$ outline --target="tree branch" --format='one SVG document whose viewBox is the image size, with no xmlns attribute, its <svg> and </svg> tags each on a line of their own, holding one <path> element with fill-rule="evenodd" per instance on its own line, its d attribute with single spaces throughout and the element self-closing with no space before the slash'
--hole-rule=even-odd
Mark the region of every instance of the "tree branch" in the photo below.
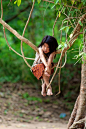
<svg viewBox="0 0 86 129">
<path fill-rule="evenodd" d="M 70 127 L 73 123 L 75 119 L 77 113 L 78 103 L 79 105 L 80 94 L 77 98 L 77 99 L 74 106 L 73 111 L 72 110 L 71 116 L 68 123 L 67 128 L 67 129 L 71 128 Z"/>
<path fill-rule="evenodd" d="M 73 32 L 72 37 L 71 37 L 67 46 L 67 48 L 66 46 L 63 52 L 64 53 L 71 47 L 79 35 L 83 33 L 80 32 L 81 26 L 79 23 L 80 22 L 78 22 Z M 83 24 L 83 22 L 86 18 L 86 14 L 82 15 L 82 16 L 79 21 L 81 21 Z M 61 53 L 61 50 L 57 50 L 56 53 L 57 54 Z"/>
<path fill-rule="evenodd" d="M 78 126 L 78 125 L 83 123 L 84 124 L 86 120 L 86 118 L 82 118 L 84 119 L 80 119 L 79 121 L 73 123 L 73 125 L 68 129 L 72 129 L 75 128 L 73 129 L 77 128 L 75 127 Z"/>
<path fill-rule="evenodd" d="M 63 5 L 66 7 L 70 7 L 71 9 L 71 7 L 77 9 L 79 8 L 76 7 L 67 5 Z M 42 0 L 50 3 L 54 3 L 54 4 L 56 3 L 48 0 Z M 83 9 L 86 8 L 86 6 L 81 8 L 79 9 Z M 56 4 L 61 5 L 59 3 Z"/>
<path fill-rule="evenodd" d="M 38 52 L 38 48 L 32 43 L 27 39 L 20 35 L 17 31 L 12 28 L 5 22 L 0 18 L 0 23 L 5 27 L 11 32 L 19 39 L 26 43 L 27 44 L 37 52 Z M 74 30 L 72 38 L 70 39 L 68 44 L 66 48 L 65 46 L 63 53 L 64 53 L 72 46 L 74 42 L 77 38 L 80 33 L 81 25 L 79 23 L 78 21 L 78 23 Z M 82 15 L 82 16 L 79 21 L 83 22 L 84 20 L 85 18 L 86 20 L 86 14 Z M 57 54 L 61 53 L 61 50 L 57 50 L 56 53 Z"/>
<path fill-rule="evenodd" d="M 54 2 L 47 0 L 42 0 L 50 3 L 54 3 Z"/>
<path fill-rule="evenodd" d="M 38 48 L 32 43 L 27 39 L 19 34 L 17 31 L 12 28 L 5 22 L 0 18 L 0 23 L 12 33 L 19 39 L 26 43 L 27 44 L 33 49 L 38 52 Z"/>
</svg>

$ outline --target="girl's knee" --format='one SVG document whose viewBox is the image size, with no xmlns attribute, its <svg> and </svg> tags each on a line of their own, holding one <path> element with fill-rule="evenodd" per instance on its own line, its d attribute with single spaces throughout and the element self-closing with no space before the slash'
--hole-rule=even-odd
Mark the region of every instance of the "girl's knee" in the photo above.
<svg viewBox="0 0 86 129">
<path fill-rule="evenodd" d="M 43 75 L 46 77 L 50 78 L 50 74 L 47 72 L 45 70 Z"/>
</svg>

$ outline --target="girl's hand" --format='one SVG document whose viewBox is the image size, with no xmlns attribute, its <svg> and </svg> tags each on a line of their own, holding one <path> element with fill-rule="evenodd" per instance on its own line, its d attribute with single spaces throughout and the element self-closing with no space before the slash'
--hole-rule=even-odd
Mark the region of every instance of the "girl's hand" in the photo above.
<svg viewBox="0 0 86 129">
<path fill-rule="evenodd" d="M 45 73 L 46 71 L 50 76 L 51 72 L 51 69 L 48 65 L 45 69 Z"/>
<path fill-rule="evenodd" d="M 45 70 L 45 75 L 49 77 L 50 77 L 50 74 L 46 71 Z"/>
</svg>

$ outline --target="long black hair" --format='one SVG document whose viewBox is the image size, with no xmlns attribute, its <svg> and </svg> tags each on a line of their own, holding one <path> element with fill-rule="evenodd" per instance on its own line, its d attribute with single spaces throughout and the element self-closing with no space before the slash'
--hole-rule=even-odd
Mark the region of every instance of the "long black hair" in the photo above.
<svg viewBox="0 0 86 129">
<path fill-rule="evenodd" d="M 41 40 L 43 41 L 39 44 L 38 48 L 39 47 L 41 46 L 42 48 L 42 44 L 43 46 L 45 42 L 46 43 L 49 45 L 49 52 L 50 50 L 49 55 L 53 52 L 55 52 L 57 47 L 58 47 L 58 43 L 56 39 L 52 36 L 47 35 Z"/>
</svg>

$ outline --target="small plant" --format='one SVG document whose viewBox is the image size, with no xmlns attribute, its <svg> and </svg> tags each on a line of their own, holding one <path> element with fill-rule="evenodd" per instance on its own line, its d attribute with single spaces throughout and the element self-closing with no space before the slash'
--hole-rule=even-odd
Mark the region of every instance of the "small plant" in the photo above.
<svg viewBox="0 0 86 129">
<path fill-rule="evenodd" d="M 42 99 L 37 97 L 31 96 L 29 96 L 29 94 L 27 92 L 23 94 L 22 97 L 27 100 L 30 101 L 35 101 L 42 102 Z"/>
<path fill-rule="evenodd" d="M 23 117 L 23 113 L 20 113 L 19 116 L 22 117 Z"/>
<path fill-rule="evenodd" d="M 5 109 L 4 112 L 5 115 L 7 115 L 8 111 L 8 109 Z"/>
</svg>

